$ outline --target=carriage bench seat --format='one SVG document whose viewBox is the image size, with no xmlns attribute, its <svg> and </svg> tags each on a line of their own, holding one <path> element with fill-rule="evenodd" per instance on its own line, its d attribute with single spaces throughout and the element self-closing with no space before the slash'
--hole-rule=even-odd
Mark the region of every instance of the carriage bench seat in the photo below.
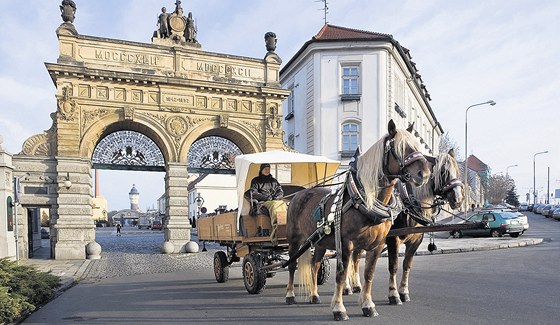
<svg viewBox="0 0 560 325">
<path fill-rule="evenodd" d="M 261 206 L 259 207 L 257 200 L 252 198 L 251 191 L 250 189 L 244 193 L 244 197 L 251 203 L 251 208 L 249 212 L 250 215 L 255 216 L 259 214 L 263 214 L 269 217 L 269 212 L 265 207 Z M 292 185 L 281 185 L 284 193 L 284 200 L 287 205 L 289 205 L 289 203 L 295 194 L 300 191 L 306 189 L 302 186 Z"/>
<path fill-rule="evenodd" d="M 249 215 L 243 216 L 241 221 L 243 225 L 241 228 L 245 237 L 264 236 L 269 236 L 272 227 L 269 212 L 265 207 L 259 205 L 257 200 L 252 199 L 251 192 L 252 191 L 248 190 L 244 193 L 244 197 L 251 203 L 251 208 L 249 212 Z M 277 237 L 281 239 L 286 237 L 287 212 L 277 212 L 277 218 L 278 226 L 277 233 Z M 288 205 L 289 202 L 298 191 L 305 189 L 305 187 L 293 185 L 281 185 L 284 192 L 284 200 Z"/>
</svg>

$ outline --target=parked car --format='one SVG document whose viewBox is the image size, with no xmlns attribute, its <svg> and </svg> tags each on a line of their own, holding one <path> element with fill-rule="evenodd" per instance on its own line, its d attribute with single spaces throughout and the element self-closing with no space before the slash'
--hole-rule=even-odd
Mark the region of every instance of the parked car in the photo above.
<svg viewBox="0 0 560 325">
<path fill-rule="evenodd" d="M 517 210 L 521 212 L 522 211 L 528 211 L 529 207 L 527 204 L 523 203 L 521 204 L 520 204 Z"/>
<path fill-rule="evenodd" d="M 548 218 L 550 217 L 549 212 L 552 208 L 554 206 L 547 204 L 546 205 L 545 204 L 541 210 L 540 208 L 540 214 Z"/>
<path fill-rule="evenodd" d="M 560 208 L 558 208 L 554 210 L 552 214 L 552 217 L 555 219 L 560 221 Z"/>
<path fill-rule="evenodd" d="M 484 229 L 453 230 L 449 233 L 455 238 L 460 238 L 465 235 L 472 236 L 482 236 L 501 237 L 505 234 L 508 234 L 512 237 L 517 237 L 525 230 L 522 222 L 515 213 L 504 211 L 482 211 L 473 215 L 466 220 L 465 223 L 476 223 L 484 221 L 488 222 L 489 227 Z"/>
<path fill-rule="evenodd" d="M 539 204 L 534 206 L 536 207 L 533 209 L 533 213 L 534 212 L 538 214 L 542 214 L 542 209 L 544 208 L 545 204 Z"/>
<path fill-rule="evenodd" d="M 518 217 L 522 224 L 524 229 L 521 234 L 522 234 L 529 229 L 528 217 L 524 214 L 519 212 L 514 212 Z"/>
<path fill-rule="evenodd" d="M 553 217 L 553 211 L 559 208 L 560 208 L 560 205 L 550 205 L 550 208 L 546 209 L 543 209 L 543 215 L 548 218 Z"/>
<path fill-rule="evenodd" d="M 151 226 L 151 230 L 162 230 L 162 225 L 161 221 L 155 220 L 153 220 Z"/>
<path fill-rule="evenodd" d="M 535 204 L 529 204 L 528 207 L 528 211 L 531 211 L 532 213 L 534 205 Z"/>
</svg>

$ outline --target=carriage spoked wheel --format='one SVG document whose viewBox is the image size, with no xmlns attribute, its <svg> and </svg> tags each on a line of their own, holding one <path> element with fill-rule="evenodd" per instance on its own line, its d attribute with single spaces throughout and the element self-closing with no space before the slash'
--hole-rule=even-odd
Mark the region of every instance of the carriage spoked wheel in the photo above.
<svg viewBox="0 0 560 325">
<path fill-rule="evenodd" d="M 317 278 L 317 283 L 318 285 L 322 285 L 328 281 L 330 274 L 331 266 L 329 262 L 329 259 L 325 257 L 325 258 L 322 259 L 318 273 Z"/>
<path fill-rule="evenodd" d="M 229 277 L 229 264 L 225 252 L 221 251 L 217 251 L 214 255 L 214 274 L 217 282 L 219 283 L 223 283 L 228 281 Z"/>
<path fill-rule="evenodd" d="M 243 272 L 243 278 L 246 289 L 250 294 L 257 294 L 261 293 L 264 288 L 266 284 L 266 272 L 261 270 L 262 265 L 263 265 L 261 256 L 252 252 L 244 257 L 242 270 Z"/>
</svg>

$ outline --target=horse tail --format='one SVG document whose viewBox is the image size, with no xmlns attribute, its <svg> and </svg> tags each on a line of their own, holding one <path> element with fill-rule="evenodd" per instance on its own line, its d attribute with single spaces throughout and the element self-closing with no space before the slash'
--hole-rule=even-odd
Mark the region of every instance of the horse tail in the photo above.
<svg viewBox="0 0 560 325">
<path fill-rule="evenodd" d="M 300 295 L 305 295 L 306 297 L 310 297 L 312 293 L 311 293 L 313 282 L 312 284 L 313 279 L 312 268 L 312 263 L 311 265 L 312 257 L 311 250 L 309 249 L 299 257 L 297 262 L 298 268 L 299 283 Z"/>
</svg>

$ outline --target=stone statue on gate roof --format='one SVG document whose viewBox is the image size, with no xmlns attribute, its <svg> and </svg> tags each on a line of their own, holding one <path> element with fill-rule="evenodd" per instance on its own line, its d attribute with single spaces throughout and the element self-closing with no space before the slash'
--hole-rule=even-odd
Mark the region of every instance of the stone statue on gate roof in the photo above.
<svg viewBox="0 0 560 325">
<path fill-rule="evenodd" d="M 57 35 L 76 35 L 78 34 L 73 24 L 77 7 L 73 0 L 63 0 L 59 7 L 61 12 L 61 16 L 64 22 L 56 29 Z"/>
<path fill-rule="evenodd" d="M 157 20 L 158 28 L 154 33 L 151 41 L 155 44 L 174 46 L 180 45 L 197 48 L 201 47 L 196 38 L 197 34 L 197 27 L 191 11 L 186 18 L 183 14 L 183 9 L 180 0 L 176 0 L 175 5 L 175 9 L 173 13 L 169 14 L 164 6 Z"/>
<path fill-rule="evenodd" d="M 63 22 L 68 23 L 73 23 L 75 18 L 75 13 L 77 8 L 75 3 L 71 0 L 63 0 L 60 6 L 59 5 L 61 12 L 61 16 L 63 20 Z"/>
</svg>

